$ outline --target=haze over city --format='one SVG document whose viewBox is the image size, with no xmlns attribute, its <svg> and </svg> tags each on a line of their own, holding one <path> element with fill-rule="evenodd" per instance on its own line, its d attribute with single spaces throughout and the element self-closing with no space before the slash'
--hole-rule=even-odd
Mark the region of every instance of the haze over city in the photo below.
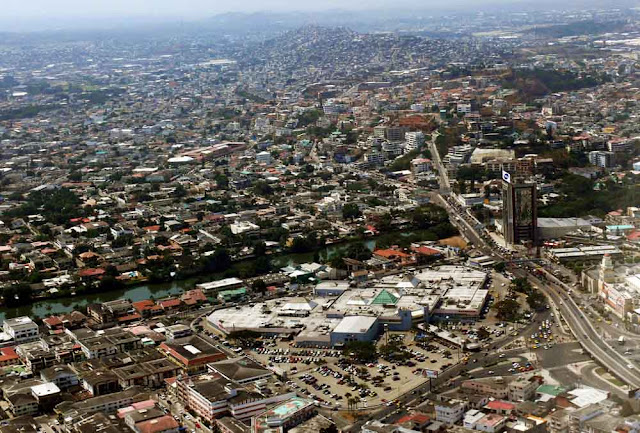
<svg viewBox="0 0 640 433">
<path fill-rule="evenodd" d="M 289 0 L 271 0 L 267 2 L 255 0 L 243 0 L 235 2 L 223 2 L 203 0 L 188 0 L 184 1 L 168 0 L 140 0 L 128 1 L 122 0 L 89 2 L 78 0 L 65 0 L 53 2 L 42 0 L 35 0 L 26 2 L 9 2 L 3 6 L 3 13 L 0 19 L 4 31 L 81 30 L 97 30 L 122 27 L 129 28 L 176 21 L 198 21 L 218 15 L 233 13 L 263 14 L 284 13 L 305 14 L 306 20 L 322 19 L 324 13 L 340 15 L 356 12 L 372 15 L 411 16 L 417 12 L 425 18 L 447 12 L 459 12 L 472 13 L 485 10 L 535 11 L 551 8 L 574 9 L 583 7 L 594 8 L 600 7 L 601 3 L 597 1 L 576 0 L 564 2 L 560 5 L 553 1 L 532 2 L 517 0 L 456 0 L 447 2 L 406 0 L 391 1 L 387 0 L 356 0 L 345 3 L 337 0 L 328 0 L 320 2 L 296 2 Z M 607 7 L 634 7 L 635 3 L 628 0 L 617 0 L 613 3 L 609 3 Z M 313 14 L 320 12 L 321 16 L 317 17 Z"/>
<path fill-rule="evenodd" d="M 306 2 L 241 0 L 226 3 L 201 0 L 28 1 L 3 4 L 0 31 L 0 433 L 639 433 L 640 425 L 640 11 L 634 1 L 528 1 L 502 0 Z"/>
</svg>

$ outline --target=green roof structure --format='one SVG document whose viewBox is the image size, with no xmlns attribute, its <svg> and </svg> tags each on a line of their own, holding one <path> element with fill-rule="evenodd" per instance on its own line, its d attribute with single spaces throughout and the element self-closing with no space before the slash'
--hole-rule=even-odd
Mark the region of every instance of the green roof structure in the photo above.
<svg viewBox="0 0 640 433">
<path fill-rule="evenodd" d="M 382 305 L 387 305 L 391 304 L 395 305 L 398 301 L 399 300 L 397 297 L 390 293 L 385 289 L 383 289 L 374 299 L 371 304 Z"/>
<path fill-rule="evenodd" d="M 240 288 L 236 289 L 221 291 L 218 295 L 219 298 L 222 298 L 226 300 L 244 296 L 247 292 L 247 288 Z"/>
<path fill-rule="evenodd" d="M 542 385 L 537 388 L 536 392 L 542 394 L 550 395 L 556 397 L 562 393 L 566 391 L 566 389 L 560 386 L 546 385 Z"/>
</svg>

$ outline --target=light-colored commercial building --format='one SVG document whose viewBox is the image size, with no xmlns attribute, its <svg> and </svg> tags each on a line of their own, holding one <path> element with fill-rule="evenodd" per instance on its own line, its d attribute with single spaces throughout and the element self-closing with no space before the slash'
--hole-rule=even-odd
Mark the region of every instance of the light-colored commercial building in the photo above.
<svg viewBox="0 0 640 433">
<path fill-rule="evenodd" d="M 22 343 L 38 339 L 39 335 L 38 326 L 34 323 L 32 319 L 26 316 L 9 319 L 5 319 L 3 326 L 3 330 L 15 343 Z"/>
<path fill-rule="evenodd" d="M 435 404 L 436 420 L 451 425 L 458 423 L 463 417 L 467 408 L 467 402 L 460 400 L 454 399 L 452 400 L 439 402 Z"/>
</svg>

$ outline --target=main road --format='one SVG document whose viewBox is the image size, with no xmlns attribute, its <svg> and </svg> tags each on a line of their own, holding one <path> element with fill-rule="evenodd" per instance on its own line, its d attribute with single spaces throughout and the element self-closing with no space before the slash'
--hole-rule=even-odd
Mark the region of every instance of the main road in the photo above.
<svg viewBox="0 0 640 433">
<path fill-rule="evenodd" d="M 597 332 L 590 321 L 582 312 L 573 299 L 563 287 L 549 280 L 553 278 L 549 273 L 549 279 L 542 281 L 531 273 L 526 266 L 518 267 L 511 264 L 510 269 L 514 276 L 526 278 L 534 284 L 553 302 L 574 335 L 583 348 L 596 360 L 613 374 L 632 388 L 640 388 L 640 372 L 635 365 L 622 355 L 614 350 Z M 438 197 L 452 217 L 453 224 L 459 227 L 462 233 L 470 240 L 484 253 L 492 256 L 501 260 L 510 260 L 501 254 L 495 243 L 488 236 L 478 234 L 475 229 L 468 221 L 464 213 L 458 211 L 456 206 L 440 195 Z"/>
<path fill-rule="evenodd" d="M 513 270 L 514 275 L 520 277 L 526 277 L 554 302 L 565 321 L 584 349 L 613 374 L 632 388 L 640 388 L 640 373 L 630 361 L 611 347 L 604 338 L 598 334 L 591 322 L 575 303 L 574 299 L 559 286 L 549 281 L 544 282 L 522 269 L 517 268 Z"/>
<path fill-rule="evenodd" d="M 440 179 L 440 189 L 441 193 L 447 195 L 451 192 L 451 188 L 449 178 L 436 145 L 436 141 L 439 134 L 437 131 L 434 131 L 430 140 L 429 141 L 429 146 L 432 157 L 432 159 L 436 166 Z"/>
</svg>

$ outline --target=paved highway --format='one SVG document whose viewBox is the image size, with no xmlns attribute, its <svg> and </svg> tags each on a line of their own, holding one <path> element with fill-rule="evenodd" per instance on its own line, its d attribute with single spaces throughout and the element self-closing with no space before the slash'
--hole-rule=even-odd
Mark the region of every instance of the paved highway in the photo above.
<svg viewBox="0 0 640 433">
<path fill-rule="evenodd" d="M 633 388 L 640 388 L 640 371 L 626 358 L 614 350 L 596 331 L 590 321 L 582 312 L 571 297 L 559 285 L 547 280 L 543 282 L 528 271 L 526 266 L 518 267 L 511 265 L 510 270 L 515 276 L 529 279 L 554 303 L 572 332 L 585 350 L 613 374 Z M 459 212 L 455 206 L 439 194 L 439 199 L 445 206 L 452 217 L 452 223 L 458 227 L 466 238 L 470 240 L 485 254 L 490 255 L 501 260 L 510 260 L 500 253 L 495 244 L 490 244 L 486 236 L 479 235 L 468 221 L 463 213 Z M 548 278 L 554 278 L 550 273 Z"/>
<path fill-rule="evenodd" d="M 640 388 L 640 373 L 634 365 L 626 358 L 614 350 L 597 332 L 590 321 L 579 308 L 572 297 L 565 293 L 563 289 L 551 282 L 543 282 L 522 269 L 513 269 L 514 275 L 527 278 L 531 281 L 554 302 L 571 330 L 585 350 L 589 353 L 613 374 L 633 388 Z"/>
<path fill-rule="evenodd" d="M 435 143 L 439 134 L 435 130 L 429 143 L 429 147 L 432 155 L 432 159 L 435 164 L 439 174 L 440 180 L 440 191 L 444 194 L 449 194 L 451 190 L 450 182 L 448 178 L 447 172 L 442 161 Z"/>
</svg>

